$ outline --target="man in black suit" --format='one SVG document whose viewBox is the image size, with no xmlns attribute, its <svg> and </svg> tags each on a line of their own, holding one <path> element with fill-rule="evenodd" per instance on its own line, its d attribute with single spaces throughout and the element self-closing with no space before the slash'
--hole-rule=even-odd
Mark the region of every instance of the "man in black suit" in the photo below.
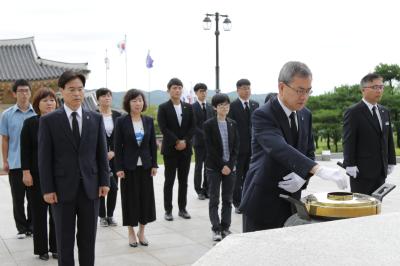
<svg viewBox="0 0 400 266">
<path fill-rule="evenodd" d="M 347 185 L 347 176 L 338 168 L 331 168 L 323 167 L 314 162 L 314 144 L 312 132 L 312 121 L 311 112 L 304 107 L 311 93 L 312 73 L 305 64 L 298 62 L 288 62 L 282 68 L 279 75 L 279 94 L 254 112 L 252 119 L 253 128 L 252 155 L 249 170 L 243 188 L 243 196 L 240 208 L 243 213 L 243 231 L 248 232 L 282 227 L 287 218 L 292 215 L 292 208 L 290 203 L 279 197 L 279 194 L 286 194 L 300 200 L 301 194 L 301 189 L 304 189 L 310 176 L 314 174 L 324 179 L 333 181 L 343 190 Z"/>
<path fill-rule="evenodd" d="M 107 157 L 107 148 L 105 132 L 102 116 L 98 113 L 83 109 L 81 105 L 84 98 L 85 76 L 71 71 L 65 71 L 59 79 L 58 84 L 65 103 L 60 109 L 40 118 L 38 143 L 39 165 L 41 188 L 44 199 L 47 203 L 52 204 L 53 215 L 55 223 L 59 266 L 74 265 L 74 254 L 75 226 L 77 220 L 77 242 L 79 253 L 79 265 L 94 265 L 97 222 L 99 207 L 99 197 L 106 196 L 109 189 L 109 167 Z"/>
<path fill-rule="evenodd" d="M 178 194 L 178 201 L 179 211 L 178 215 L 185 219 L 190 219 L 191 217 L 186 209 L 187 199 L 187 183 L 190 166 L 192 151 L 192 138 L 194 133 L 195 127 L 192 105 L 181 101 L 182 90 L 183 86 L 182 82 L 176 78 L 172 78 L 167 85 L 170 100 L 160 105 L 158 109 L 157 119 L 159 127 L 163 135 L 161 154 L 163 155 L 165 169 L 164 198 L 165 218 L 168 222 L 173 220 L 172 211 L 172 195 L 176 172 L 177 172 L 179 185 Z"/>
<path fill-rule="evenodd" d="M 204 200 L 208 195 L 208 184 L 206 172 L 204 166 L 204 174 L 203 171 L 203 165 L 205 161 L 206 157 L 206 150 L 204 138 L 204 134 L 203 123 L 208 119 L 212 117 L 214 112 L 212 107 L 210 103 L 206 102 L 207 90 L 206 84 L 202 83 L 197 83 L 194 87 L 194 91 L 197 97 L 197 101 L 193 105 L 193 111 L 195 118 L 196 127 L 195 128 L 195 132 L 193 138 L 193 145 L 195 153 L 195 159 L 194 182 L 194 187 L 197 193 L 200 200 Z"/>
<path fill-rule="evenodd" d="M 236 84 L 238 97 L 236 100 L 231 103 L 228 117 L 236 121 L 239 131 L 240 148 L 236 166 L 236 178 L 233 196 L 233 204 L 235 207 L 235 212 L 240 213 L 238 208 L 241 202 L 242 188 L 245 177 L 248 170 L 251 154 L 251 130 L 252 126 L 251 121 L 251 114 L 259 107 L 259 103 L 252 100 L 250 100 L 251 92 L 250 81 L 246 79 L 239 79 Z"/>
<path fill-rule="evenodd" d="M 343 135 L 344 163 L 346 167 L 346 172 L 354 178 L 350 178 L 351 191 L 370 195 L 385 182 L 386 177 L 391 174 L 394 168 L 396 161 L 391 119 L 389 110 L 378 103 L 382 96 L 384 88 L 383 79 L 380 75 L 373 73 L 365 76 L 361 81 L 361 90 L 363 97 L 360 102 L 350 107 L 344 114 Z"/>
</svg>

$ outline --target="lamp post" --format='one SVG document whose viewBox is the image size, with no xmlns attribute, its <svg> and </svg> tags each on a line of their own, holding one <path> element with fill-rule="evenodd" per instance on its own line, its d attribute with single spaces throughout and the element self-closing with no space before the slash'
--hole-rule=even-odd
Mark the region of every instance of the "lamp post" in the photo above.
<svg viewBox="0 0 400 266">
<path fill-rule="evenodd" d="M 230 31 L 231 29 L 231 21 L 228 17 L 228 15 L 223 15 L 217 12 L 214 14 L 208 14 L 207 12 L 206 16 L 203 21 L 203 29 L 206 30 L 210 30 L 211 28 L 212 21 L 211 21 L 210 17 L 214 17 L 216 26 L 215 32 L 216 40 L 216 64 L 215 68 L 216 80 L 216 93 L 220 93 L 219 80 L 219 37 L 220 33 L 219 28 L 219 21 L 220 17 L 221 17 L 225 18 L 223 22 L 223 27 L 224 31 Z"/>
</svg>

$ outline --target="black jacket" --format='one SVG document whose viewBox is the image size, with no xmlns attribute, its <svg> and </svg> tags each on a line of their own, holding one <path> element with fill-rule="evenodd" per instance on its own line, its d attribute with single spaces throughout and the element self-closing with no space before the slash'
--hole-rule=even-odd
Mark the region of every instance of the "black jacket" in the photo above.
<svg viewBox="0 0 400 266">
<path fill-rule="evenodd" d="M 212 169 L 220 172 L 225 165 L 229 167 L 233 171 L 235 166 L 239 150 L 238 128 L 236 122 L 229 118 L 226 119 L 227 123 L 228 134 L 229 152 L 230 155 L 228 163 L 223 161 L 223 148 L 222 139 L 219 128 L 217 118 L 213 117 L 205 122 L 204 125 L 205 138 L 207 155 L 206 157 L 205 164 L 206 168 Z"/>
<path fill-rule="evenodd" d="M 230 110 L 228 116 L 236 122 L 238 126 L 240 145 L 239 153 L 244 154 L 251 153 L 251 131 L 252 125 L 251 121 L 248 116 L 247 116 L 242 103 L 239 98 L 235 99 L 230 105 Z M 253 112 L 259 107 L 259 103 L 249 99 L 250 118 Z"/>
<path fill-rule="evenodd" d="M 135 137 L 134 129 L 131 117 L 128 113 L 119 117 L 116 121 L 115 130 L 115 159 L 114 161 L 115 171 L 136 170 L 138 158 L 140 156 L 143 168 L 147 169 L 152 168 L 157 168 L 157 149 L 154 124 L 153 118 L 143 115 L 142 116 L 142 121 L 144 129 L 144 136 L 140 146 L 138 144 Z"/>
<path fill-rule="evenodd" d="M 21 164 L 21 170 L 29 170 L 34 173 L 38 174 L 38 138 L 39 122 L 40 116 L 36 115 L 29 118 L 24 121 L 23 126 L 21 132 L 20 140 Z"/>
<path fill-rule="evenodd" d="M 382 131 L 375 126 L 372 115 L 367 105 L 362 101 L 354 105 L 347 110 L 344 115 L 343 134 L 344 166 L 357 166 L 359 170 L 358 178 L 375 179 L 381 178 L 382 176 L 386 177 L 388 164 L 396 165 L 396 161 L 391 120 L 389 110 L 381 105 L 377 105 L 382 122 Z"/>
<path fill-rule="evenodd" d="M 157 117 L 159 127 L 163 135 L 162 147 L 161 152 L 164 155 L 171 155 L 180 153 L 184 153 L 188 155 L 192 155 L 192 139 L 195 129 L 195 123 L 193 113 L 192 105 L 187 103 L 181 102 L 182 110 L 182 122 L 180 127 L 179 125 L 175 109 L 171 100 L 159 105 Z M 186 147 L 183 151 L 179 151 L 175 149 L 176 141 L 179 140 L 186 140 Z"/>
<path fill-rule="evenodd" d="M 193 138 L 193 146 L 196 147 L 205 147 L 203 123 L 210 118 L 214 116 L 214 111 L 210 103 L 206 103 L 205 108 L 206 106 L 206 117 L 204 117 L 204 113 L 202 107 L 198 101 L 197 101 L 192 105 L 193 107 L 193 111 L 195 119 L 195 125 L 196 123 L 195 132 Z"/>
</svg>

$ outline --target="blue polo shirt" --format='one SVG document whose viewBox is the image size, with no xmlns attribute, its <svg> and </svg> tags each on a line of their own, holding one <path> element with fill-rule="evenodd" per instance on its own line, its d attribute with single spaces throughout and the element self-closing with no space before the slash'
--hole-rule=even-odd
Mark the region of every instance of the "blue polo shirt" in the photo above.
<svg viewBox="0 0 400 266">
<path fill-rule="evenodd" d="M 9 137 L 8 161 L 10 169 L 17 169 L 21 168 L 20 149 L 20 136 L 24 121 L 26 119 L 37 114 L 35 112 L 30 104 L 28 111 L 23 112 L 17 105 L 15 105 L 8 108 L 2 113 L 0 121 L 0 135 Z"/>
</svg>

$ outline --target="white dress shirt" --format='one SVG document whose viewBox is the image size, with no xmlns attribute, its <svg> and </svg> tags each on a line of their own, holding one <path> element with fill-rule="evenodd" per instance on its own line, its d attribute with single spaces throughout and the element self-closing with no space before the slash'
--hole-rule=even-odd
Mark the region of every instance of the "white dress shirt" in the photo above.
<svg viewBox="0 0 400 266">
<path fill-rule="evenodd" d="M 376 113 L 379 121 L 379 123 L 382 131 L 382 120 L 380 114 L 379 108 L 378 108 L 377 104 L 374 105 L 370 103 L 363 98 L 362 97 L 362 101 L 366 104 L 370 111 L 371 115 L 373 115 L 373 113 L 372 109 L 375 105 L 376 109 Z"/>
<path fill-rule="evenodd" d="M 77 119 L 79 127 L 79 132 L 81 136 L 82 130 L 82 108 L 81 106 L 75 111 L 77 114 Z M 72 121 L 73 119 L 72 114 L 73 110 L 68 107 L 68 106 L 64 104 L 64 109 L 66 113 L 68 119 L 72 131 Z"/>
<path fill-rule="evenodd" d="M 289 122 L 290 127 L 291 125 L 292 127 L 291 123 L 290 118 L 291 113 L 294 112 L 295 112 L 295 119 L 297 130 L 298 128 L 298 123 L 297 116 L 297 112 L 295 111 L 290 110 L 289 108 L 285 106 L 283 102 L 281 101 L 279 97 L 277 97 L 278 99 L 279 104 L 280 104 L 284 111 L 286 115 Z"/>
</svg>

